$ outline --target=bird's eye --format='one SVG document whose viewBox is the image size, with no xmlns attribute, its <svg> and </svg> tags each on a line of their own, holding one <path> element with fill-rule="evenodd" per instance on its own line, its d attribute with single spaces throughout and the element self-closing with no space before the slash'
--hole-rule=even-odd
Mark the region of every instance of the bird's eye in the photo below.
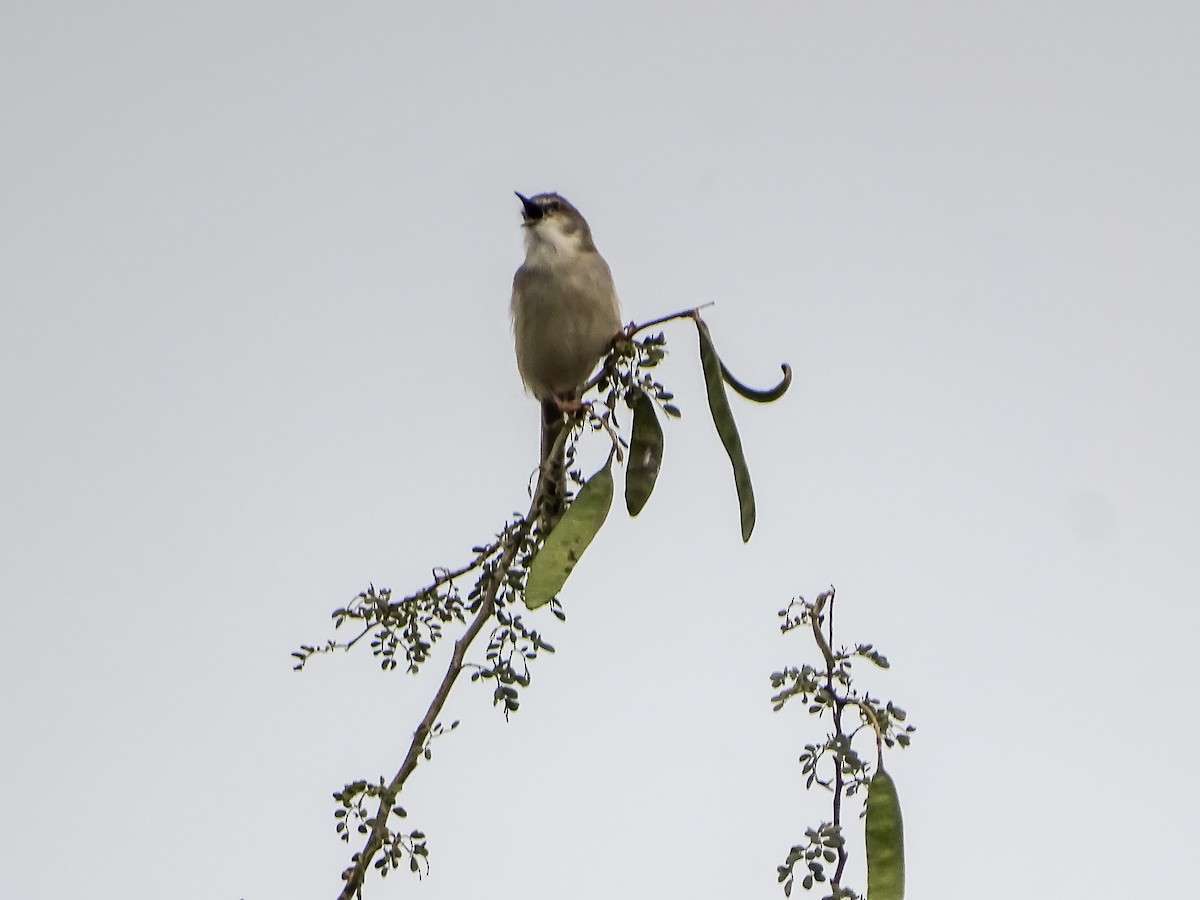
<svg viewBox="0 0 1200 900">
<path fill-rule="evenodd" d="M 547 211 L 557 211 L 560 207 L 559 201 L 555 199 L 550 199 L 552 200 L 547 201 L 546 206 Z"/>
</svg>

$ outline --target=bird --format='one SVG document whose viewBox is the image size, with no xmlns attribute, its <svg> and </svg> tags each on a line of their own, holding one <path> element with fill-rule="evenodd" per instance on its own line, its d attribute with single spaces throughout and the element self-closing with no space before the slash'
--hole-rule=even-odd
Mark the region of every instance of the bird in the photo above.
<svg viewBox="0 0 1200 900">
<path fill-rule="evenodd" d="M 521 202 L 525 260 L 515 273 L 510 307 L 517 367 L 525 388 L 541 403 L 541 433 L 539 475 L 536 492 L 547 527 L 553 527 L 565 508 L 566 483 L 565 442 L 558 439 L 567 425 L 566 414 L 578 410 L 582 387 L 621 331 L 621 311 L 610 268 L 595 246 L 589 225 L 581 213 L 561 195 L 551 192 L 528 197 L 515 192 Z"/>
</svg>

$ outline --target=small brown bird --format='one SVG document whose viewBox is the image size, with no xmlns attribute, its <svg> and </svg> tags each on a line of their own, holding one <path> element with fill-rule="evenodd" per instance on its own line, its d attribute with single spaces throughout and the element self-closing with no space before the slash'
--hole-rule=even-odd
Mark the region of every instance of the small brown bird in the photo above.
<svg viewBox="0 0 1200 900">
<path fill-rule="evenodd" d="M 552 453 L 566 422 L 563 414 L 578 402 L 581 389 L 621 328 L 621 313 L 609 266 L 596 249 L 588 224 L 576 208 L 556 193 L 543 193 L 529 198 L 517 193 L 523 205 L 525 261 L 515 272 L 511 302 L 517 365 L 524 384 L 542 405 L 541 462 L 538 490 L 543 499 L 543 511 L 552 524 L 562 512 L 566 493 L 564 447 Z"/>
</svg>

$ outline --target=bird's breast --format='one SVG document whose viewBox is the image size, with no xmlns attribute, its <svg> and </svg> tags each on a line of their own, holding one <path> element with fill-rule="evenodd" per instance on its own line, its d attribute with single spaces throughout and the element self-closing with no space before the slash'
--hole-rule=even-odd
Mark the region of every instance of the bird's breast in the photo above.
<svg viewBox="0 0 1200 900">
<path fill-rule="evenodd" d="M 532 393 L 543 398 L 552 394 L 569 395 L 582 386 L 620 327 L 620 313 L 608 268 L 599 255 L 591 254 L 595 260 L 577 259 L 571 264 L 540 265 L 537 259 L 528 260 L 515 276 L 512 309 L 518 367 L 526 385 Z"/>
</svg>

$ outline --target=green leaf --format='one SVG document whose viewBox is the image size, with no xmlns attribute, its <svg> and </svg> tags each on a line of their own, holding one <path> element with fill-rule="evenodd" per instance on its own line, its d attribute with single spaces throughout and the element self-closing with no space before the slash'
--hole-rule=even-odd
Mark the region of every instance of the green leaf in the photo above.
<svg viewBox="0 0 1200 900">
<path fill-rule="evenodd" d="M 625 498 L 629 516 L 637 516 L 644 507 L 651 494 L 660 470 L 664 444 L 663 432 L 657 417 L 652 399 L 638 388 L 634 401 L 632 432 L 628 464 L 626 468 Z"/>
<path fill-rule="evenodd" d="M 707 325 L 697 316 L 695 320 L 698 329 L 701 361 L 705 380 L 708 402 L 717 431 L 733 466 L 736 487 L 739 501 L 742 537 L 744 542 L 748 541 L 754 528 L 756 512 L 752 484 L 737 430 L 724 388 L 721 362 L 714 348 Z"/>
<path fill-rule="evenodd" d="M 577 563 L 605 521 L 611 505 L 614 490 L 611 459 L 583 485 L 574 500 L 550 533 L 529 567 L 525 593 L 525 605 L 531 609 L 539 608 L 557 595 Z"/>
<path fill-rule="evenodd" d="M 866 803 L 865 837 L 868 872 L 868 896 L 873 900 L 902 900 L 904 893 L 904 867 L 903 832 L 900 806 L 895 784 L 881 765 L 870 782 Z"/>
</svg>

